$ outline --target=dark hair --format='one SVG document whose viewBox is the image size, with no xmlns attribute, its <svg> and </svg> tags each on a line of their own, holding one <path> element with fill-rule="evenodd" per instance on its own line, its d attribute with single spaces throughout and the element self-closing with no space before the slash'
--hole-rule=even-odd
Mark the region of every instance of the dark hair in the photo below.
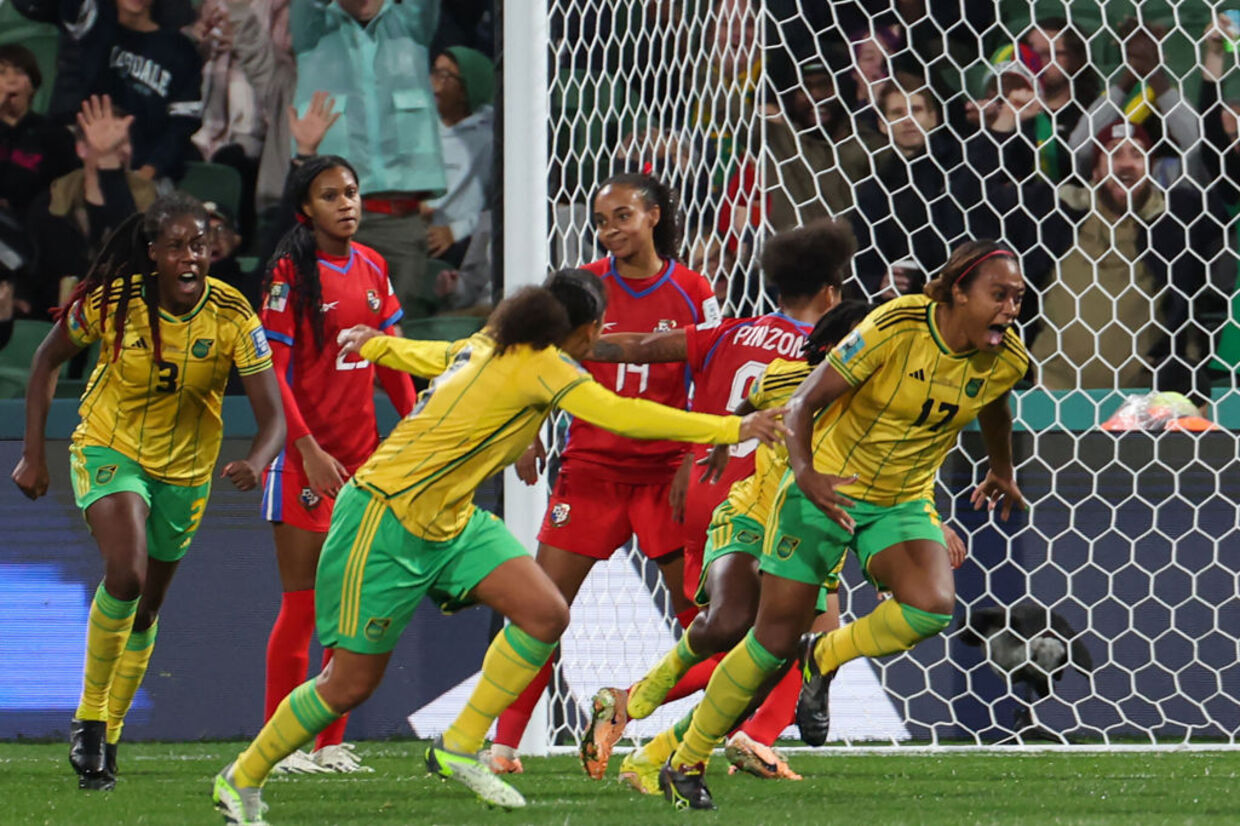
<svg viewBox="0 0 1240 826">
<path fill-rule="evenodd" d="M 807 363 L 812 366 L 824 361 L 828 352 L 838 344 L 856 326 L 871 312 L 878 308 L 881 304 L 851 299 L 841 302 L 821 317 L 805 340 L 804 355 Z"/>
<path fill-rule="evenodd" d="M 849 266 L 857 245 L 852 229 L 846 221 L 821 218 L 801 227 L 778 233 L 766 242 L 761 253 L 761 265 L 765 280 L 775 286 L 783 298 L 810 297 L 826 286 L 842 287 L 844 275 Z"/>
<path fill-rule="evenodd" d="M 938 100 L 929 85 L 924 78 L 909 72 L 900 71 L 895 73 L 887 83 L 883 85 L 877 96 L 878 109 L 880 114 L 885 118 L 886 114 L 886 101 L 891 95 L 899 93 L 907 97 L 916 94 L 922 97 L 928 107 L 934 111 L 937 120 L 941 122 L 941 112 Z"/>
<path fill-rule="evenodd" d="M 300 325 L 302 318 L 309 318 L 316 349 L 321 351 L 325 344 L 324 319 L 319 309 L 322 297 L 322 288 L 319 272 L 316 241 L 311 223 L 301 211 L 302 205 L 308 201 L 313 181 L 323 172 L 336 168 L 344 168 L 352 174 L 355 182 L 359 180 L 356 171 L 345 158 L 334 155 L 317 155 L 307 160 L 291 172 L 288 186 L 298 218 L 296 223 L 280 240 L 268 263 L 263 285 L 263 295 L 267 294 L 272 286 L 275 271 L 280 261 L 287 257 L 298 276 L 291 286 L 292 302 L 295 324 Z"/>
<path fill-rule="evenodd" d="M 582 324 L 596 322 L 602 318 L 607 306 L 606 291 L 600 279 L 588 270 L 570 268 L 556 271 L 539 287 L 531 286 L 523 287 L 497 307 L 486 324 L 496 343 L 496 353 L 501 355 L 514 345 L 527 344 L 537 351 L 552 345 L 560 345 L 571 332 Z"/>
<path fill-rule="evenodd" d="M 1087 47 L 1080 34 L 1065 17 L 1046 17 L 1035 20 L 1031 27 L 1045 31 L 1053 30 L 1059 32 L 1058 36 L 1062 38 L 1072 59 L 1074 67 L 1071 73 L 1066 72 L 1072 92 L 1073 101 L 1093 101 L 1097 96 L 1099 84 L 1097 75 L 1090 64 Z M 1054 62 L 1054 55 L 1052 51 L 1051 61 Z"/>
<path fill-rule="evenodd" d="M 660 219 L 653 229 L 653 241 L 656 253 L 664 259 L 679 259 L 682 236 L 682 222 L 678 207 L 678 200 L 671 188 L 652 175 L 637 173 L 622 173 L 609 178 L 602 183 L 591 200 L 591 205 L 596 201 L 599 193 L 608 186 L 624 186 L 635 190 L 640 194 L 647 209 L 657 206 L 660 210 Z"/>
<path fill-rule="evenodd" d="M 199 200 L 184 193 L 176 192 L 156 199 L 145 212 L 132 215 L 115 228 L 108 237 L 86 276 L 76 287 L 65 304 L 55 314 L 59 320 L 77 300 L 85 300 L 100 287 L 100 330 L 106 329 L 109 302 L 114 299 L 118 302 L 115 318 L 113 361 L 118 359 L 122 349 L 124 328 L 131 298 L 139 294 L 146 305 L 155 362 L 162 359 L 159 317 L 159 287 L 156 267 L 149 254 L 149 246 L 157 240 L 169 222 L 177 218 L 189 216 L 207 225 L 209 217 Z M 140 285 L 130 284 L 135 275 L 141 275 Z"/>
<path fill-rule="evenodd" d="M 961 244 L 953 250 L 948 260 L 937 276 L 926 284 L 924 291 L 931 299 L 949 305 L 953 303 L 952 290 L 955 285 L 967 292 L 980 273 L 980 267 L 975 266 L 985 257 L 997 253 L 1019 261 L 1018 257 L 1003 243 L 989 239 L 968 241 Z"/>
<path fill-rule="evenodd" d="M 14 43 L 0 45 L 0 63 L 6 63 L 25 73 L 29 79 L 34 90 L 38 91 L 42 82 L 42 76 L 36 55 L 27 47 Z"/>
</svg>

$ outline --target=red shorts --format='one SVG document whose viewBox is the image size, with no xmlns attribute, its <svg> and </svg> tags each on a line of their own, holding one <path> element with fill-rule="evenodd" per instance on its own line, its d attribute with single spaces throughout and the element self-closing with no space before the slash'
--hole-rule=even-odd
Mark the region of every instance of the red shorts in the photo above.
<svg viewBox="0 0 1240 826">
<path fill-rule="evenodd" d="M 728 495 L 732 482 L 726 475 L 720 482 L 699 482 L 701 471 L 696 465 L 692 470 L 686 497 L 683 531 L 684 561 L 684 587 L 687 597 L 691 600 L 695 599 L 701 575 L 708 529 L 715 509 Z"/>
<path fill-rule="evenodd" d="M 566 464 L 559 473 L 538 538 L 540 542 L 573 553 L 598 559 L 607 559 L 636 534 L 640 550 L 649 558 L 656 559 L 682 548 L 682 527 L 674 521 L 668 500 L 671 483 L 628 484 L 599 480 L 585 467 Z"/>
<path fill-rule="evenodd" d="M 328 533 L 334 501 L 331 497 L 321 497 L 313 493 L 301 465 L 286 461 L 286 454 L 283 450 L 264 472 L 261 511 L 264 518 L 272 522 L 283 522 L 298 528 L 317 533 Z"/>
</svg>

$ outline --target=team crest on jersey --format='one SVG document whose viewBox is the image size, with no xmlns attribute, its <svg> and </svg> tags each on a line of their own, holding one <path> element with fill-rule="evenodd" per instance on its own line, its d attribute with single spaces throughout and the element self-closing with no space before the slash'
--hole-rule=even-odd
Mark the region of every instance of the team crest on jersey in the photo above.
<svg viewBox="0 0 1240 826">
<path fill-rule="evenodd" d="M 801 543 L 801 539 L 794 537 L 785 535 L 779 541 L 775 550 L 777 556 L 782 560 L 786 560 L 790 558 Z"/>
<path fill-rule="evenodd" d="M 387 632 L 392 622 L 391 618 L 370 618 L 364 627 L 363 634 L 368 641 L 375 642 L 379 641 Z"/>
<path fill-rule="evenodd" d="M 854 330 L 839 344 L 841 362 L 847 363 L 854 357 L 864 348 L 865 344 L 864 340 L 858 331 Z"/>
<path fill-rule="evenodd" d="M 653 332 L 667 332 L 673 330 L 677 325 L 676 319 L 661 319 L 656 325 Z"/>
<path fill-rule="evenodd" d="M 282 312 L 286 309 L 289 290 L 287 284 L 283 283 L 274 283 L 270 288 L 267 301 L 267 308 L 275 312 Z"/>
<path fill-rule="evenodd" d="M 106 485 L 113 479 L 118 468 L 115 464 L 100 466 L 96 471 L 95 478 L 96 485 Z"/>
<path fill-rule="evenodd" d="M 980 378 L 973 378 L 968 381 L 964 389 L 965 395 L 971 398 L 975 398 L 980 392 L 984 382 L 984 380 Z"/>
<path fill-rule="evenodd" d="M 754 544 L 760 541 L 761 537 L 755 532 L 747 530 L 739 530 L 735 537 L 736 542 L 743 544 Z"/>
<path fill-rule="evenodd" d="M 302 487 L 299 498 L 301 503 L 306 510 L 312 510 L 319 505 L 321 501 L 321 497 L 314 493 L 310 487 Z"/>
<path fill-rule="evenodd" d="M 550 519 L 551 523 L 554 527 L 561 527 L 569 522 L 571 506 L 567 503 L 558 503 L 552 507 Z"/>
<path fill-rule="evenodd" d="M 366 290 L 367 303 L 371 311 L 375 313 L 380 312 L 381 306 L 381 300 L 376 290 Z"/>
<path fill-rule="evenodd" d="M 213 339 L 200 338 L 195 341 L 191 348 L 191 354 L 197 358 L 205 358 L 209 353 L 213 343 Z"/>
</svg>

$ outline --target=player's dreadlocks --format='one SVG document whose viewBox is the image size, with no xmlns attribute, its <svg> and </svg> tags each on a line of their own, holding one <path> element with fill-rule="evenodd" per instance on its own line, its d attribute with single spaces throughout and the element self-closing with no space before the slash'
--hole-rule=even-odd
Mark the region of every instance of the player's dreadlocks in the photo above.
<svg viewBox="0 0 1240 826">
<path fill-rule="evenodd" d="M 183 217 L 191 217 L 206 226 L 209 219 L 206 211 L 198 200 L 184 193 L 175 192 L 156 199 L 145 212 L 132 215 L 115 228 L 109 236 L 84 279 L 78 284 L 65 304 L 56 313 L 57 318 L 64 316 L 77 301 L 88 301 L 95 290 L 99 291 L 101 331 L 106 329 L 109 303 L 114 300 L 118 302 L 115 314 L 115 331 L 112 360 L 118 360 L 122 350 L 124 329 L 131 298 L 140 294 L 146 306 L 155 362 L 161 361 L 162 355 L 159 316 L 159 288 L 156 267 L 149 254 L 149 246 L 156 241 L 170 221 Z"/>
<path fill-rule="evenodd" d="M 317 155 L 304 162 L 290 174 L 288 185 L 297 214 L 297 222 L 280 240 L 269 261 L 263 286 L 263 296 L 267 295 L 271 288 L 276 267 L 282 259 L 287 257 L 298 274 L 291 290 L 295 324 L 300 325 L 302 318 L 309 318 L 316 349 L 321 351 L 325 343 L 324 318 L 318 310 L 321 304 L 322 290 L 317 257 L 317 247 L 312 224 L 301 208 L 310 200 L 310 190 L 314 180 L 322 173 L 334 168 L 345 168 L 353 177 L 354 181 L 359 180 L 356 171 L 345 158 L 334 155 Z"/>
<path fill-rule="evenodd" d="M 881 305 L 858 300 L 844 300 L 820 318 L 806 339 L 804 355 L 808 364 L 812 366 L 824 361 L 828 352 L 871 312 Z"/>
</svg>

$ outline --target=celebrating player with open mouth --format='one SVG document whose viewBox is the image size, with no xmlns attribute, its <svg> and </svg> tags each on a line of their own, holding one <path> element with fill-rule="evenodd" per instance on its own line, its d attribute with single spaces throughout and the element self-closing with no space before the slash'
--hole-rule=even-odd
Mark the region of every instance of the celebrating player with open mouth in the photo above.
<svg viewBox="0 0 1240 826">
<path fill-rule="evenodd" d="M 408 414 L 417 398 L 407 373 L 372 366 L 368 361 L 344 353 L 337 339 L 339 333 L 360 324 L 392 332 L 403 314 L 389 282 L 386 262 L 373 250 L 353 241 L 362 212 L 356 173 L 344 158 L 329 155 L 310 158 L 292 172 L 290 186 L 299 222 L 286 233 L 272 257 L 260 312 L 280 383 L 288 434 L 285 447 L 265 474 L 262 514 L 273 526 L 283 596 L 280 611 L 268 638 L 265 719 L 269 719 L 282 699 L 306 678 L 309 647 L 314 628 L 315 572 L 335 499 L 344 483 L 380 443 L 375 420 L 373 388 L 376 373 L 401 417 Z M 354 752 L 342 743 L 347 719 L 345 715 L 318 736 L 312 762 L 300 750 L 290 755 L 284 767 L 292 771 L 353 771 L 361 768 Z M 333 652 L 324 650 L 324 666 Z"/>
<path fill-rule="evenodd" d="M 49 486 L 43 434 L 59 366 L 93 342 L 101 341 L 101 353 L 80 402 L 81 422 L 72 436 L 71 463 L 75 497 L 104 559 L 105 573 L 91 603 L 82 695 L 71 725 L 70 761 L 83 789 L 110 789 L 115 785 L 118 745 L 126 715 L 146 671 L 154 647 L 158 613 L 169 584 L 198 527 L 208 500 L 213 469 L 221 446 L 223 393 L 232 366 L 236 365 L 260 428 L 245 459 L 226 464 L 222 474 L 241 490 L 256 488 L 261 470 L 279 450 L 285 431 L 269 347 L 258 319 L 245 298 L 231 286 L 208 277 L 207 212 L 195 199 L 178 194 L 162 198 L 118 226 L 35 355 L 27 397 L 25 446 L 12 478 L 28 497 L 39 498 Z"/>
<path fill-rule="evenodd" d="M 428 767 L 439 776 L 461 782 L 489 803 L 509 807 L 524 806 L 524 798 L 476 758 L 494 718 L 526 687 L 548 659 L 568 622 L 568 607 L 559 590 L 498 518 L 474 507 L 473 493 L 481 482 L 522 454 L 554 408 L 634 438 L 672 439 L 710 443 L 734 443 L 751 438 L 772 442 L 782 430 L 772 410 L 741 418 L 683 412 L 640 399 L 622 399 L 599 385 L 575 362 L 589 352 L 602 330 L 607 295 L 598 277 L 584 270 L 561 270 L 542 287 L 526 287 L 497 307 L 484 330 L 445 353 L 444 372 L 340 492 L 318 566 L 316 620 L 321 644 L 338 649 L 323 673 L 292 691 L 246 750 L 215 779 L 214 798 L 231 823 L 262 823 L 261 787 L 276 763 L 368 697 L 380 683 L 393 648 L 423 597 L 429 595 L 448 611 L 479 601 L 509 618 L 511 624 L 495 637 L 485 656 L 480 681 L 460 715 L 427 752 Z M 345 350 L 375 363 L 404 370 L 417 344 L 362 328 L 346 336 Z"/>
<path fill-rule="evenodd" d="M 805 680 L 796 716 L 806 742 L 822 742 L 826 735 L 828 683 L 840 664 L 860 656 L 880 656 L 905 650 L 948 627 L 954 605 L 954 582 L 933 497 L 934 476 L 965 425 L 978 418 L 990 461 L 990 470 L 973 494 L 974 505 L 1002 503 L 1001 518 L 1024 501 L 1012 475 L 1010 391 L 1030 362 L 1013 326 L 1026 288 L 1013 252 L 993 242 L 969 242 L 956 249 L 925 295 L 907 295 L 883 305 L 844 339 L 798 389 L 789 403 L 789 465 L 768 521 L 760 568 L 763 573 L 756 625 L 719 665 L 677 749 L 660 772 L 660 789 L 677 807 L 714 808 L 703 777 L 712 750 L 735 723 L 765 682 L 799 651 Z M 851 545 L 868 579 L 893 593 L 868 615 L 828 635 L 801 635 L 810 627 L 819 590 Z"/>
</svg>

